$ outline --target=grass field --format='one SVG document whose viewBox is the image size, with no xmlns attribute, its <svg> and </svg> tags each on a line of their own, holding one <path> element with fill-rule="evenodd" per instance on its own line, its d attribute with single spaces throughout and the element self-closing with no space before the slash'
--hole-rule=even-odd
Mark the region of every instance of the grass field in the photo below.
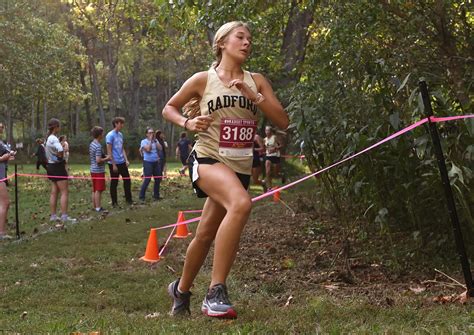
<svg viewBox="0 0 474 335">
<path fill-rule="evenodd" d="M 369 294 L 355 293 L 349 295 L 325 289 L 319 284 L 307 286 L 297 279 L 295 274 L 304 275 L 308 268 L 303 266 L 303 259 L 311 259 L 314 250 L 290 244 L 284 246 L 273 237 L 277 230 L 270 225 L 276 217 L 281 218 L 279 231 L 291 240 L 297 225 L 305 225 L 303 217 L 291 215 L 284 207 L 267 200 L 256 204 L 242 243 L 242 248 L 228 283 L 232 300 L 238 309 L 239 319 L 230 321 L 213 320 L 199 314 L 200 304 L 209 281 L 211 266 L 207 261 L 195 282 L 191 318 L 177 318 L 169 317 L 170 300 L 166 293 L 166 286 L 179 275 L 188 240 L 172 240 L 161 261 L 153 266 L 138 259 L 144 254 L 149 228 L 175 223 L 178 210 L 200 209 L 204 201 L 193 197 L 187 178 L 168 179 L 163 184 L 163 200 L 114 210 L 106 217 L 98 216 L 90 210 L 90 186 L 88 182 L 74 180 L 71 184 L 71 216 L 82 218 L 80 222 L 60 230 L 52 229 L 48 222 L 49 181 L 25 178 L 20 181 L 21 230 L 25 233 L 20 241 L 0 243 L 0 334 L 67 334 L 75 332 L 87 333 L 97 331 L 106 334 L 246 334 L 384 333 L 389 334 L 408 333 L 431 334 L 437 333 L 474 334 L 474 310 L 472 306 L 455 304 L 439 305 L 430 302 L 429 293 L 417 295 L 401 290 L 391 290 L 377 300 Z M 308 184 L 285 193 L 288 205 L 297 208 L 298 197 L 305 196 L 317 184 L 310 180 Z M 283 261 L 269 251 L 273 247 L 297 254 Z M 87 166 L 72 165 L 72 174 L 87 174 Z M 346 286 L 347 290 L 361 292 L 366 283 L 360 282 L 355 286 Z M 139 176 L 141 167 L 137 164 L 132 166 L 132 175 Z M 133 195 L 137 198 L 140 181 L 133 182 Z M 169 231 L 160 231 L 159 240 L 162 245 Z M 32 166 L 25 166 L 18 172 L 33 172 Z M 272 272 L 276 274 L 267 281 L 263 275 Z M 106 192 L 104 205 L 110 200 Z M 251 188 L 252 193 L 257 193 L 259 188 Z M 119 196 L 124 194 L 120 185 Z M 172 165 L 170 171 L 177 170 Z"/>
</svg>

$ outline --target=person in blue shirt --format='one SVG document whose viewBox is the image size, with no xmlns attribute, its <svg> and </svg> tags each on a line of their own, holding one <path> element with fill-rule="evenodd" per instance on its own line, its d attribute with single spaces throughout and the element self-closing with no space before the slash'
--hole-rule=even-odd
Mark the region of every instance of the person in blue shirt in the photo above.
<svg viewBox="0 0 474 335">
<path fill-rule="evenodd" d="M 182 168 L 178 170 L 181 176 L 185 175 L 185 172 L 188 167 L 188 160 L 189 154 L 192 149 L 191 142 L 187 137 L 187 136 L 186 132 L 182 132 L 180 136 L 180 139 L 177 144 L 176 151 L 176 157 L 179 158 L 182 164 Z"/>
<path fill-rule="evenodd" d="M 110 157 L 104 154 L 101 143 L 103 139 L 103 135 L 104 131 L 102 127 L 94 126 L 91 131 L 91 134 L 94 140 L 90 143 L 89 150 L 90 166 L 90 170 L 92 181 L 92 197 L 93 207 L 97 213 L 104 213 L 108 212 L 101 206 L 101 198 L 102 192 L 106 190 L 105 175 L 105 162 L 109 161 Z"/>
<path fill-rule="evenodd" d="M 122 177 L 124 188 L 126 202 L 129 204 L 133 204 L 131 190 L 131 183 L 129 171 L 128 169 L 129 163 L 123 144 L 123 135 L 121 132 L 126 120 L 122 117 L 115 117 L 112 122 L 114 128 L 106 135 L 107 155 L 112 159 L 108 162 L 111 178 L 110 191 L 113 208 L 118 206 L 117 195 L 117 189 L 119 177 L 120 175 Z"/>
<path fill-rule="evenodd" d="M 144 202 L 145 198 L 145 194 L 152 177 L 154 178 L 154 183 L 153 196 L 155 200 L 160 200 L 160 185 L 162 174 L 161 164 L 159 162 L 160 151 L 164 151 L 162 146 L 155 137 L 154 131 L 151 127 L 147 127 L 146 132 L 146 138 L 142 140 L 140 146 L 140 150 L 143 154 L 143 181 L 139 195 L 139 199 Z"/>
</svg>

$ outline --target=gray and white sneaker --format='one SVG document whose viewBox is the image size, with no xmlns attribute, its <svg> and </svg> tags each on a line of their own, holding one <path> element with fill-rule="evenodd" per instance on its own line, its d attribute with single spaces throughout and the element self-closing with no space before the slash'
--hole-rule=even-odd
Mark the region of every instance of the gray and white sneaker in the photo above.
<svg viewBox="0 0 474 335">
<path fill-rule="evenodd" d="M 52 214 L 50 217 L 49 221 L 51 222 L 55 222 L 60 221 L 60 219 L 56 214 Z"/>
<path fill-rule="evenodd" d="M 208 316 L 213 317 L 231 319 L 237 318 L 237 314 L 233 307 L 233 306 L 229 299 L 226 286 L 223 284 L 217 284 L 210 288 L 202 304 L 201 311 Z"/>
<path fill-rule="evenodd" d="M 62 215 L 61 217 L 61 221 L 63 224 L 68 223 L 74 224 L 77 223 L 77 219 L 71 217 L 67 215 Z"/>
<path fill-rule="evenodd" d="M 178 287 L 180 279 L 179 277 L 178 279 L 169 284 L 168 289 L 168 294 L 172 297 L 173 301 L 173 305 L 170 314 L 174 316 L 189 314 L 191 314 L 190 309 L 190 298 L 192 294 L 191 292 L 181 293 L 178 291 Z"/>
</svg>

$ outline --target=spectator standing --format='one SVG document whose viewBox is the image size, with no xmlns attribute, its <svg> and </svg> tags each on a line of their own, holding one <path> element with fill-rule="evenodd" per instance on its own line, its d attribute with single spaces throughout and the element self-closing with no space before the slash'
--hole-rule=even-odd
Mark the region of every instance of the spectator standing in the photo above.
<svg viewBox="0 0 474 335">
<path fill-rule="evenodd" d="M 90 170 L 92 181 L 92 199 L 93 207 L 96 212 L 107 212 L 101 205 L 101 198 L 102 192 L 106 190 L 105 177 L 105 162 L 110 161 L 110 156 L 105 155 L 102 147 L 101 142 L 103 139 L 103 135 L 104 131 L 102 127 L 96 126 L 92 128 L 91 133 L 93 139 L 89 146 L 90 166 Z"/>
<path fill-rule="evenodd" d="M 265 148 L 266 152 L 265 159 L 265 172 L 266 170 L 265 180 L 268 190 L 272 188 L 272 178 L 278 176 L 280 171 L 280 151 L 281 145 L 278 141 L 273 129 L 271 126 L 265 126 L 265 132 L 266 136 L 264 139 Z"/>
<path fill-rule="evenodd" d="M 120 175 L 123 181 L 125 197 L 127 203 L 132 205 L 131 183 L 129 171 L 128 169 L 129 163 L 124 147 L 123 135 L 121 132 L 124 126 L 126 120 L 122 117 L 115 117 L 112 122 L 114 128 L 106 135 L 107 155 L 112 158 L 108 163 L 111 177 L 110 190 L 112 204 L 113 208 L 118 206 L 117 195 L 117 189 L 119 177 Z"/>
<path fill-rule="evenodd" d="M 64 150 L 64 156 L 63 158 L 65 162 L 67 169 L 67 166 L 69 158 L 69 144 L 67 141 L 67 136 L 65 135 L 61 135 L 59 138 L 59 140 Z"/>
<path fill-rule="evenodd" d="M 64 223 L 69 222 L 74 223 L 78 220 L 69 217 L 67 213 L 68 207 L 68 175 L 63 157 L 64 153 L 63 145 L 62 147 L 57 136 L 60 130 L 60 120 L 53 118 L 48 121 L 48 134 L 46 144 L 46 155 L 48 160 L 47 169 L 47 173 L 52 184 L 52 187 L 50 197 L 50 209 L 51 213 L 50 220 L 52 222 L 60 220 Z M 60 201 L 61 217 L 59 219 L 56 213 L 58 193 L 60 196 Z"/>
<path fill-rule="evenodd" d="M 36 156 L 37 161 L 36 162 L 36 170 L 38 170 L 41 165 L 46 171 L 47 167 L 47 159 L 45 150 L 44 141 L 41 137 L 36 139 L 37 148 L 35 153 L 33 153 L 33 156 Z"/>
<path fill-rule="evenodd" d="M 187 137 L 187 136 L 186 132 L 182 132 L 180 136 L 180 139 L 177 144 L 176 151 L 176 157 L 179 158 L 182 164 L 182 168 L 178 170 L 181 176 L 185 175 L 185 172 L 188 167 L 188 160 L 189 154 L 192 149 L 191 142 Z"/>
<path fill-rule="evenodd" d="M 7 175 L 6 170 L 7 162 L 14 159 L 16 152 L 14 151 L 10 151 L 6 144 L 0 139 L 0 240 L 9 240 L 13 238 L 7 234 L 7 221 L 8 211 L 10 203 L 8 193 L 6 179 Z M 0 135 L 2 135 L 5 127 L 3 123 L 0 123 Z"/>
<path fill-rule="evenodd" d="M 154 183 L 153 196 L 155 200 L 160 200 L 160 184 L 162 175 L 161 164 L 159 164 L 159 152 L 163 149 L 161 145 L 155 137 L 155 133 L 153 129 L 147 126 L 146 133 L 146 138 L 142 140 L 140 146 L 140 150 L 143 154 L 143 181 L 139 195 L 139 199 L 144 202 L 145 198 L 145 194 L 152 177 L 154 178 Z"/>
<path fill-rule="evenodd" d="M 168 145 L 165 139 L 165 135 L 164 134 L 161 130 L 157 130 L 155 134 L 155 137 L 160 144 L 161 144 L 162 150 L 158 151 L 159 158 L 159 162 L 163 176 L 166 176 L 166 151 L 168 147 Z"/>
</svg>

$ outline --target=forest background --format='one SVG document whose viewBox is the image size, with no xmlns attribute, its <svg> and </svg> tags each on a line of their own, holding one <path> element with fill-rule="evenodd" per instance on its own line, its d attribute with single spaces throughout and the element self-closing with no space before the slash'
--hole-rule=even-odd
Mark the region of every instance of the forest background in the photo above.
<svg viewBox="0 0 474 335">
<path fill-rule="evenodd" d="M 45 137 L 47 120 L 53 116 L 62 120 L 64 133 L 69 136 L 72 153 L 87 153 L 91 127 L 98 124 L 108 130 L 113 116 L 124 116 L 127 120 L 125 135 L 131 158 L 137 158 L 137 147 L 147 125 L 164 130 L 172 149 L 180 129 L 163 121 L 161 111 L 165 103 L 190 75 L 208 68 L 213 60 L 211 49 L 213 35 L 220 25 L 233 19 L 250 23 L 253 37 L 253 51 L 246 68 L 264 74 L 271 82 L 291 117 L 287 153 L 299 152 L 301 141 L 308 166 L 313 171 L 354 153 L 424 117 L 418 90 L 418 80 L 423 77 L 428 83 L 436 116 L 469 114 L 473 109 L 474 18 L 472 2 L 442 0 L 420 1 L 363 0 L 359 1 L 255 0 L 206 1 L 114 0 L 106 1 L 0 0 L 0 117 L 7 125 L 7 139 L 11 144 L 24 143 L 19 157 L 29 157 L 36 137 Z M 452 255 L 454 250 L 436 162 L 426 128 L 419 128 L 342 167 L 321 175 L 320 199 L 340 220 L 341 224 L 362 238 L 369 231 L 389 239 L 399 233 L 410 239 L 414 247 L 405 249 L 408 257 L 431 257 L 427 249 Z M 451 180 L 464 232 L 469 240 L 474 238 L 474 194 L 473 190 L 474 146 L 474 124 L 473 119 L 439 125 Z M 474 245 L 468 243 L 470 255 L 474 254 Z"/>
</svg>

